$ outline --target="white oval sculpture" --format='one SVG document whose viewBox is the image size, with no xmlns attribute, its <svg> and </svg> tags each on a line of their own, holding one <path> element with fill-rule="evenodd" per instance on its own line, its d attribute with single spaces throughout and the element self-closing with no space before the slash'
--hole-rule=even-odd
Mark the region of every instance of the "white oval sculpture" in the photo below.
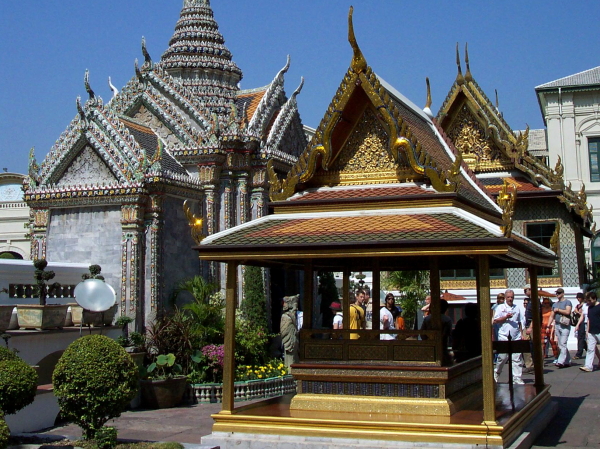
<svg viewBox="0 0 600 449">
<path fill-rule="evenodd" d="M 88 279 L 76 285 L 74 292 L 76 302 L 82 307 L 90 311 L 101 312 L 106 311 L 116 303 L 116 294 L 113 288 L 102 280 L 98 279 Z"/>
</svg>

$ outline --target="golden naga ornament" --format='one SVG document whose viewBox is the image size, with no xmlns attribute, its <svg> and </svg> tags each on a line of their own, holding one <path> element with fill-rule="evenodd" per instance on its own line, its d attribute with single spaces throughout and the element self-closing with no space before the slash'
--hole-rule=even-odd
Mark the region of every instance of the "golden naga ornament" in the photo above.
<svg viewBox="0 0 600 449">
<path fill-rule="evenodd" d="M 196 244 L 199 245 L 206 236 L 203 232 L 203 219 L 195 215 L 191 210 L 190 205 L 188 200 L 185 200 L 183 204 L 183 209 L 189 224 L 191 232 L 191 236 Z"/>
<path fill-rule="evenodd" d="M 558 254 L 559 245 L 560 241 L 560 222 L 556 222 L 556 226 L 553 234 L 550 240 L 550 248 L 554 253 Z"/>
<path fill-rule="evenodd" d="M 503 225 L 501 228 L 505 237 L 510 238 L 512 234 L 513 222 L 513 214 L 514 214 L 517 192 L 514 186 L 509 184 L 508 180 L 505 179 L 503 186 L 497 198 L 497 203 L 502 210 L 502 215 Z"/>
</svg>

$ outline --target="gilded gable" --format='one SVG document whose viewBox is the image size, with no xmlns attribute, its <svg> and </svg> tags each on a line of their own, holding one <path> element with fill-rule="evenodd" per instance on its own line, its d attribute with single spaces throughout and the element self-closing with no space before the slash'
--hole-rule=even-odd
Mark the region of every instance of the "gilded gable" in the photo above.
<svg viewBox="0 0 600 449">
<path fill-rule="evenodd" d="M 414 174 L 407 163 L 402 167 L 394 160 L 388 148 L 389 138 L 382 123 L 378 119 L 371 107 L 367 107 L 351 132 L 328 170 L 319 169 L 313 179 L 312 185 L 335 185 L 398 182 L 398 174 L 406 171 Z"/>
<path fill-rule="evenodd" d="M 473 171 L 482 171 L 503 169 L 507 169 L 511 167 L 511 161 L 496 147 L 491 139 L 486 137 L 486 132 L 465 103 L 463 105 L 448 127 L 447 134 L 457 148 L 462 154 L 463 159 Z"/>
</svg>

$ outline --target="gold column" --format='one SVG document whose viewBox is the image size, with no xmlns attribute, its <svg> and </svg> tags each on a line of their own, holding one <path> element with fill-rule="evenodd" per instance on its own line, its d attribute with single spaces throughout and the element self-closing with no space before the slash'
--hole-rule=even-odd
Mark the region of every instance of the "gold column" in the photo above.
<svg viewBox="0 0 600 449">
<path fill-rule="evenodd" d="M 234 408 L 234 389 L 235 367 L 235 311 L 237 303 L 237 262 L 227 262 L 226 293 L 225 339 L 224 346 L 225 356 L 223 370 L 223 388 L 222 407 L 221 414 L 231 414 Z"/>
<path fill-rule="evenodd" d="M 375 259 L 373 262 L 371 300 L 372 298 L 372 329 L 380 329 L 380 278 L 379 259 Z"/>
<path fill-rule="evenodd" d="M 343 321 L 343 329 L 349 329 L 349 312 L 350 308 L 349 297 L 349 290 L 350 286 L 349 281 L 350 272 L 348 268 L 343 269 L 343 285 L 342 289 L 343 289 L 342 295 Z"/>
<path fill-rule="evenodd" d="M 314 290 L 314 279 L 313 262 L 311 258 L 305 262 L 304 277 L 304 290 L 303 313 L 304 311 L 303 320 L 303 329 L 312 329 L 314 302 L 313 294 Z"/>
<path fill-rule="evenodd" d="M 531 338 L 533 346 L 533 355 L 535 379 L 535 385 L 538 392 L 544 387 L 543 364 L 543 358 L 541 328 L 540 304 L 538 294 L 537 266 L 530 266 L 528 269 L 530 277 L 531 294 L 530 299 L 532 303 L 532 333 Z"/>
<path fill-rule="evenodd" d="M 432 298 L 430 307 L 431 323 L 433 329 L 439 332 L 436 338 L 436 362 L 439 366 L 442 364 L 444 351 L 447 349 L 443 347 L 443 335 L 440 304 L 440 298 L 441 294 L 440 285 L 439 261 L 437 257 L 429 257 L 430 275 L 430 293 Z"/>
<path fill-rule="evenodd" d="M 483 417 L 484 423 L 491 425 L 496 425 L 495 408 L 495 390 L 496 386 L 493 377 L 493 368 L 492 327 L 491 312 L 489 259 L 486 255 L 477 257 L 478 268 L 477 271 L 477 295 L 479 310 L 481 330 L 482 356 L 483 396 Z"/>
</svg>

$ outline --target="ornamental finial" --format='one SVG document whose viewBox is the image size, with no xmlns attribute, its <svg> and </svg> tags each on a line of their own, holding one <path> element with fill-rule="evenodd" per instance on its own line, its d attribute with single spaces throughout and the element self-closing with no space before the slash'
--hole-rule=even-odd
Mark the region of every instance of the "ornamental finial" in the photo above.
<svg viewBox="0 0 600 449">
<path fill-rule="evenodd" d="M 428 77 L 426 77 L 426 89 L 427 95 L 426 100 L 426 104 L 423 110 L 428 117 L 433 118 L 433 114 L 431 110 L 432 99 L 431 96 L 430 82 Z"/>
<path fill-rule="evenodd" d="M 91 100 L 95 99 L 95 95 L 93 90 L 92 90 L 90 85 L 89 82 L 89 71 L 87 68 L 84 75 L 84 85 L 87 92 L 89 96 L 90 101 Z"/>
<path fill-rule="evenodd" d="M 108 79 L 108 83 L 109 87 L 113 93 L 112 99 L 113 98 L 114 98 L 118 95 L 119 91 L 112 83 L 111 81 L 111 77 L 109 75 Z"/>
<path fill-rule="evenodd" d="M 145 61 L 151 68 L 152 66 L 152 60 L 147 50 L 145 37 L 143 35 L 142 38 L 141 45 L 143 56 L 144 54 Z"/>
<path fill-rule="evenodd" d="M 456 48 L 456 60 L 458 71 L 457 78 L 456 80 L 458 84 L 462 84 L 464 83 L 464 79 L 461 66 L 459 50 L 459 45 L 457 41 Z"/>
<path fill-rule="evenodd" d="M 355 72 L 360 73 L 366 69 L 367 65 L 366 60 L 363 55 L 358 45 L 356 40 L 354 31 L 352 18 L 353 12 L 353 8 L 354 7 L 350 6 L 348 18 L 348 39 L 351 46 L 353 50 L 353 58 L 351 63 L 351 67 Z"/>
<path fill-rule="evenodd" d="M 468 81 L 472 81 L 473 79 L 470 69 L 468 51 L 468 43 L 465 43 L 465 59 L 466 67 L 465 80 Z"/>
</svg>

